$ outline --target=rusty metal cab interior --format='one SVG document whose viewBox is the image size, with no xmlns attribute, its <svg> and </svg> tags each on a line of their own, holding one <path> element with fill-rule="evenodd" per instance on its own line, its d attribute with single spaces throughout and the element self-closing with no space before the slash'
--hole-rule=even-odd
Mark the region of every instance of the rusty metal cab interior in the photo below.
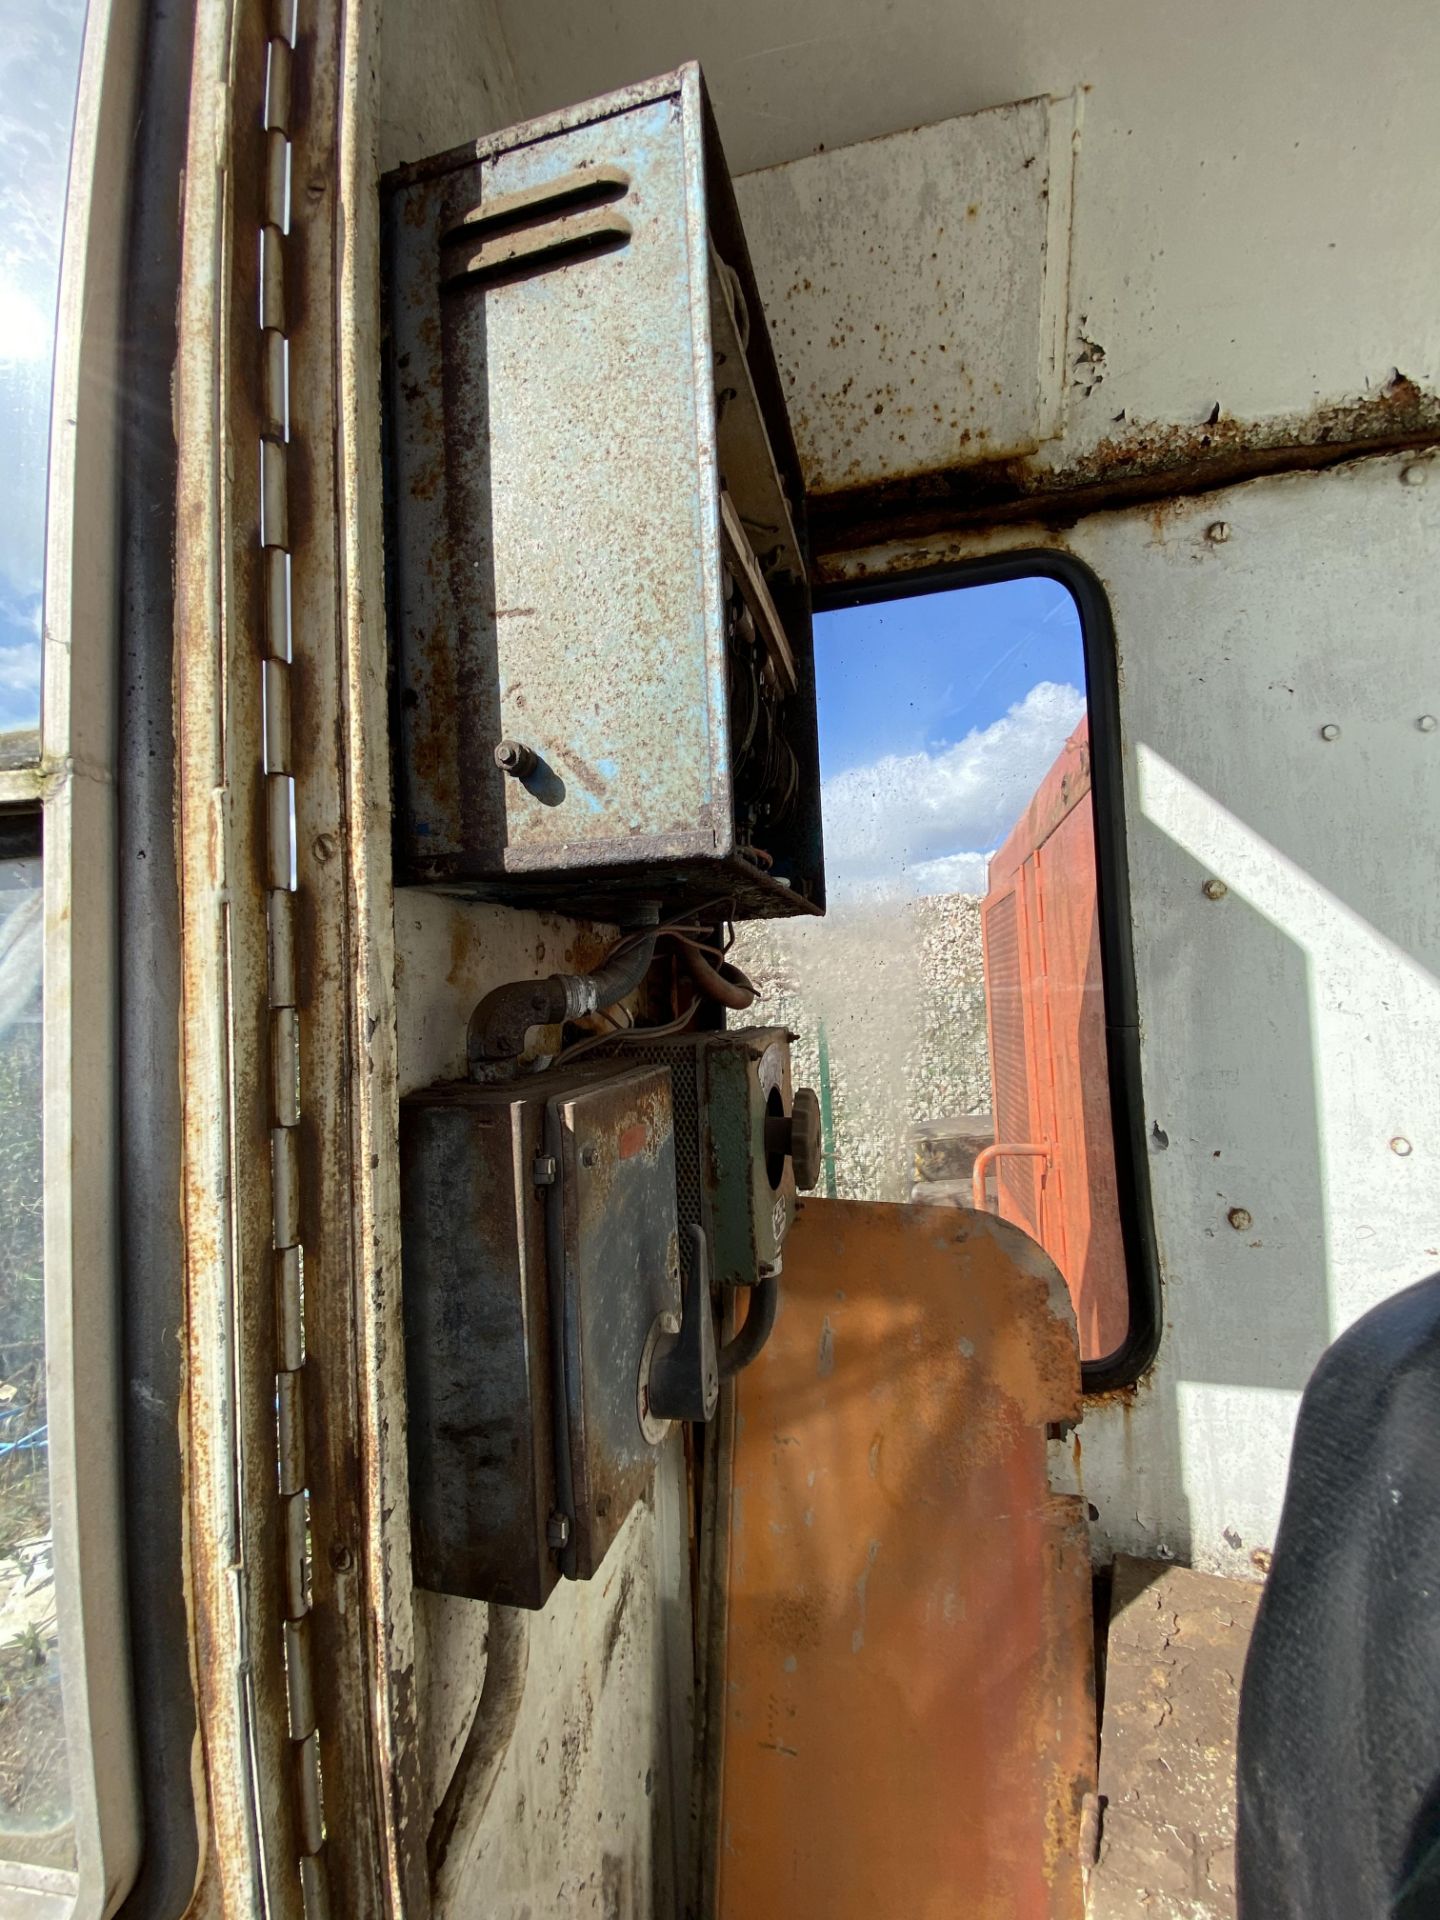
<svg viewBox="0 0 1440 1920">
<path fill-rule="evenodd" d="M 1440 204 L 1439 13 L 1409 1 L 1281 7 L 830 0 L 307 0 L 88 1 L 11 21 L 13 138 L 0 154 L 7 442 L 0 753 L 4 1018 L 23 1000 L 30 1094 L 0 1110 L 0 1145 L 27 1137 L 26 1258 L 0 1262 L 37 1317 L 36 1351 L 0 1370 L 14 1553 L 0 1552 L 0 1903 L 55 1920 L 386 1920 L 966 1913 L 1061 1920 L 1196 1902 L 1226 1846 L 1156 1787 L 1183 1668 L 1221 1703 L 1243 1668 L 1239 1606 L 1210 1650 L 1169 1624 L 1204 1581 L 1256 1598 L 1271 1570 L 1301 1392 L 1329 1344 L 1434 1267 L 1440 946 L 1422 822 L 1436 811 L 1440 398 L 1433 224 Z M 808 922 L 825 905 L 810 617 L 1020 570 L 1069 577 L 1113 670 L 1094 724 L 1098 905 L 1122 929 L 1123 1007 L 1096 1035 L 1125 1078 L 1121 1232 L 1143 1235 L 1150 1315 L 1109 1379 L 1079 1368 L 1065 1279 L 1012 1219 L 912 1199 L 794 1198 L 732 1256 L 712 1207 L 717 1280 L 784 1259 L 774 1337 L 714 1413 L 628 1457 L 605 1512 L 603 1414 L 634 1447 L 652 1334 L 686 1292 L 684 1067 L 668 1062 L 672 1140 L 621 1158 L 628 1019 L 748 1118 L 747 1204 L 757 1207 L 753 1085 L 720 1087 L 720 1012 L 692 1013 L 673 945 L 627 998 L 531 1038 L 492 1082 L 467 1084 L 467 1015 L 491 991 L 613 966 L 651 908 L 729 960 L 729 919 Z M 534 1179 L 543 1128 L 613 1098 L 616 1166 L 643 1266 Z M 596 1365 L 578 1443 L 557 1449 L 553 1327 L 569 1318 Z M 1008 936 L 997 888 L 990 964 L 1040 1022 L 1042 941 Z M 71 1797 L 25 1832 L 8 1803 L 45 1746 Z M 420 1215 L 414 1153 L 430 1125 L 463 1128 Z M 1180 1843 L 1165 1884 L 1125 1877 L 1145 1825 Z M 446 1426 L 412 1360 L 428 1345 L 457 1392 Z M 1037 1101 L 994 1144 L 1055 1146 Z M 735 174 L 731 189 L 697 68 L 642 78 L 702 58 Z M 486 1369 L 522 1417 L 461 1402 Z M 561 1461 L 581 1488 L 559 1540 Z M 881 995 L 844 981 L 861 1023 Z"/>
<path fill-rule="evenodd" d="M 725 896 L 743 916 L 821 912 L 824 902 L 803 489 L 771 346 L 731 186 L 697 67 L 399 170 L 383 183 L 390 600 L 397 745 L 397 864 L 403 877 L 497 899 L 616 916 L 638 895 L 693 906 Z"/>
</svg>

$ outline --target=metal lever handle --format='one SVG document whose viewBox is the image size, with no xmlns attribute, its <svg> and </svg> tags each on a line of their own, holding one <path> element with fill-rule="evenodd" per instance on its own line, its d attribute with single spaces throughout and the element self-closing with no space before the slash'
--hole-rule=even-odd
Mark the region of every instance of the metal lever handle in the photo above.
<svg viewBox="0 0 1440 1920">
<path fill-rule="evenodd" d="M 1047 1143 L 1024 1142 L 1020 1143 L 997 1143 L 986 1147 L 977 1155 L 972 1168 L 972 1204 L 974 1211 L 988 1211 L 986 1182 L 990 1167 L 1001 1157 L 1021 1157 L 1040 1158 L 1049 1163 L 1051 1150 Z"/>
<path fill-rule="evenodd" d="M 697 1224 L 688 1228 L 692 1246 L 689 1281 L 679 1333 L 663 1335 L 656 1345 L 650 1364 L 648 1402 L 650 1414 L 660 1420 L 709 1421 L 718 1403 L 719 1382 L 707 1247 L 704 1232 Z"/>
</svg>

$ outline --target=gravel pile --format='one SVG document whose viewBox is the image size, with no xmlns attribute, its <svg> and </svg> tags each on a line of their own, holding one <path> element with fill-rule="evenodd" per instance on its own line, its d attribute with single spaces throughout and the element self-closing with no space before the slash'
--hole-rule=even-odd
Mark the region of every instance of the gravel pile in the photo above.
<svg viewBox="0 0 1440 1920">
<path fill-rule="evenodd" d="M 848 905 L 832 910 L 827 919 L 759 922 L 742 925 L 732 957 L 756 982 L 761 998 L 733 1024 L 787 1026 L 796 1036 L 793 1054 L 795 1084 L 820 1088 L 819 1031 L 823 1021 L 828 1044 L 836 1191 L 841 1197 L 900 1201 L 908 1198 L 914 1177 L 913 1128 L 933 1120 L 989 1112 L 991 1098 L 978 895 L 927 896 L 898 906 Z"/>
</svg>

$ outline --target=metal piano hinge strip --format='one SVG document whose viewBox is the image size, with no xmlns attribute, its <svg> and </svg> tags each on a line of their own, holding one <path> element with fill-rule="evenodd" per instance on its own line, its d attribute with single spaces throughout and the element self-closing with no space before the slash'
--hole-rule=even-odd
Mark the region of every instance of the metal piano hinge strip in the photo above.
<svg viewBox="0 0 1440 1920">
<path fill-rule="evenodd" d="M 260 528 L 264 621 L 261 656 L 266 832 L 272 1223 L 276 1324 L 277 1487 L 284 1558 L 283 1619 L 275 1627 L 283 1636 L 294 1791 L 301 1852 L 298 1867 L 306 1920 L 324 1920 L 330 1911 L 324 1857 L 326 1829 L 311 1651 L 311 1544 L 304 1416 L 306 1366 L 299 1129 L 302 1109 L 294 908 L 297 883 L 294 780 L 291 747 L 292 604 L 288 517 L 289 361 L 285 297 L 285 251 L 291 216 L 291 109 L 297 21 L 291 0 L 280 0 L 267 52 L 263 114 L 266 158 L 259 222 Z"/>
</svg>

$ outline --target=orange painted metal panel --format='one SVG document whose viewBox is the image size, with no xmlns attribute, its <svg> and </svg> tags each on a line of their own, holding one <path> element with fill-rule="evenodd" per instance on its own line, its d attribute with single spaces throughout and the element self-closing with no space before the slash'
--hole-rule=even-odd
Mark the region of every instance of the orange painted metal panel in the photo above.
<svg viewBox="0 0 1440 1920">
<path fill-rule="evenodd" d="M 990 866 L 989 892 L 982 908 L 996 1141 L 1046 1141 L 1052 1148 L 1050 1163 L 1001 1156 L 995 1169 L 999 1212 L 1039 1239 L 1064 1272 L 1075 1305 L 1082 1357 L 1101 1360 L 1121 1346 L 1128 1327 L 1128 1295 L 1116 1184 L 1100 954 L 1088 720 L 1081 721 Z"/>
<path fill-rule="evenodd" d="M 1087 1529 L 1081 1502 L 1048 1489 L 1046 1423 L 1075 1420 L 1081 1403 L 1073 1318 L 1061 1276 L 1036 1245 L 1001 1219 L 954 1209 L 811 1200 L 790 1235 L 776 1329 L 757 1363 L 740 1377 L 732 1487 L 717 1904 L 721 1920 L 1079 1920 L 1083 1908 L 1078 1847 L 1081 1802 L 1094 1776 L 1093 1634 Z"/>
</svg>

